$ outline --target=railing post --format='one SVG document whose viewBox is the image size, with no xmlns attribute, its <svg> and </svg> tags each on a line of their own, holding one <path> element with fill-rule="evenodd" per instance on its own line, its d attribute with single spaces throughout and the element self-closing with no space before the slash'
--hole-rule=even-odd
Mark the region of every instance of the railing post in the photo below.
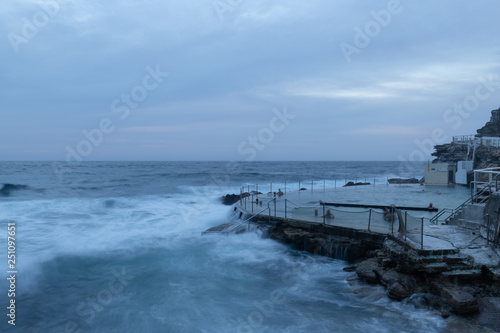
<svg viewBox="0 0 500 333">
<path fill-rule="evenodd" d="M 325 208 L 325 205 L 323 205 L 323 224 L 326 224 Z"/>
<path fill-rule="evenodd" d="M 312 180 L 311 183 L 311 192 L 313 192 L 314 188 L 314 180 Z"/>
<path fill-rule="evenodd" d="M 423 235 L 424 223 L 424 219 L 422 216 L 421 221 L 421 250 L 423 250 Z"/>
<path fill-rule="evenodd" d="M 251 197 L 252 202 L 251 200 L 252 206 L 252 214 L 254 211 L 254 203 L 253 194 Z"/>
<path fill-rule="evenodd" d="M 368 231 L 370 231 L 371 220 L 372 214 L 372 210 L 370 207 L 369 214 L 368 227 Z"/>
<path fill-rule="evenodd" d="M 395 219 L 394 212 L 394 205 L 392 205 L 391 208 L 391 219 L 392 217 L 391 226 L 391 232 L 393 236 L 394 234 L 394 223 Z"/>
<path fill-rule="evenodd" d="M 285 219 L 287 219 L 287 199 L 285 199 Z"/>
<path fill-rule="evenodd" d="M 486 215 L 487 219 L 487 243 L 489 246 L 490 236 L 490 218 L 489 214 Z"/>
<path fill-rule="evenodd" d="M 277 216 L 276 213 L 276 198 L 274 198 L 273 202 L 274 200 L 274 216 L 276 217 Z"/>
<path fill-rule="evenodd" d="M 405 228 L 404 232 L 405 242 L 407 239 L 407 219 L 408 213 L 409 212 L 405 211 Z"/>
</svg>

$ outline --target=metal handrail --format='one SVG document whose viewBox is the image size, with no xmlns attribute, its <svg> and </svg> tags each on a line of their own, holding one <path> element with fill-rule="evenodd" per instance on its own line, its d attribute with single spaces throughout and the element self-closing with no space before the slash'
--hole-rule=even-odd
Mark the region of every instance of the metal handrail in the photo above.
<svg viewBox="0 0 500 333">
<path fill-rule="evenodd" d="M 235 229 L 239 226 L 250 221 L 252 219 L 258 215 L 259 215 L 265 211 L 269 209 L 270 208 L 264 208 L 264 209 L 248 218 L 236 224 L 235 224 L 229 228 L 224 231 L 226 233 L 230 232 Z"/>
<path fill-rule="evenodd" d="M 472 181 L 473 184 L 481 183 L 488 184 L 480 190 L 473 194 L 473 188 L 478 188 L 475 186 L 471 186 L 471 197 L 466 200 L 454 209 L 446 209 L 448 208 L 443 209 L 429 220 L 433 223 L 437 223 L 440 217 L 449 212 L 448 216 L 443 220 L 448 223 L 452 216 L 465 207 L 476 201 L 481 195 L 485 193 L 489 190 L 491 197 L 492 192 L 491 187 L 495 182 L 495 192 L 499 190 L 496 184 L 498 175 L 500 174 L 496 174 L 495 179 L 488 183 L 484 182 L 480 182 Z"/>
<path fill-rule="evenodd" d="M 448 212 L 451 214 L 453 214 L 454 209 L 452 209 L 445 208 L 440 211 L 434 216 L 429 220 L 433 223 L 437 223 L 440 217 Z"/>
<path fill-rule="evenodd" d="M 244 223 L 249 221 L 258 215 L 259 215 L 263 212 L 267 210 L 268 210 L 268 208 L 264 208 L 264 209 L 257 213 L 253 215 L 249 218 L 241 222 L 240 224 Z"/>
<path fill-rule="evenodd" d="M 471 202 L 472 202 L 476 199 L 482 194 L 484 194 L 488 189 L 490 193 L 490 196 L 493 192 L 491 190 L 493 183 L 495 186 L 495 192 L 498 191 L 498 178 L 500 174 L 497 173 L 492 181 L 488 182 L 471 181 L 473 182 L 471 184 L 475 185 L 470 189 L 474 188 L 476 193 L 474 194 L 471 193 Z M 479 191 L 477 191 L 477 184 L 487 184 Z"/>
</svg>

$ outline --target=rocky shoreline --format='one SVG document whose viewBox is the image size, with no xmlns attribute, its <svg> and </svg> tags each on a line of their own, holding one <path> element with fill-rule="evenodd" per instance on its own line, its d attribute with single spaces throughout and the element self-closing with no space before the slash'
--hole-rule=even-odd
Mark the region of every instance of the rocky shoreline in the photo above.
<svg viewBox="0 0 500 333">
<path fill-rule="evenodd" d="M 320 225 L 305 225 L 298 221 L 274 218 L 273 223 L 266 220 L 255 220 L 255 225 L 263 234 L 275 240 L 292 245 L 297 249 L 324 256 L 345 260 L 352 263 L 343 270 L 356 273 L 348 279 L 351 284 L 362 283 L 370 285 L 380 285 L 386 288 L 387 296 L 395 301 L 410 302 L 420 308 L 424 307 L 437 312 L 444 318 L 460 316 L 476 326 L 477 332 L 500 332 L 500 319 L 497 315 L 500 311 L 500 270 L 491 269 L 486 267 L 475 267 L 470 258 L 454 253 L 434 253 L 430 255 L 423 255 L 402 245 L 397 238 L 382 235 L 378 238 L 364 234 L 344 234 L 337 228 Z"/>
</svg>

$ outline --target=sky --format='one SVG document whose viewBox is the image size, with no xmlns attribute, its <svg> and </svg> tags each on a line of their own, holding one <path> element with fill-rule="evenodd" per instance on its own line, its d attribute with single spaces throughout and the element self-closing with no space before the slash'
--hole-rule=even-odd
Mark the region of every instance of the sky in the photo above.
<svg viewBox="0 0 500 333">
<path fill-rule="evenodd" d="M 0 4 L 0 147 L 0 160 L 33 160 L 77 162 L 99 160 L 226 160 L 238 161 L 305 160 L 428 161 L 435 145 L 451 141 L 453 136 L 473 134 L 490 119 L 491 111 L 500 107 L 500 19 L 500 2 L 493 0 L 477 2 L 461 0 L 422 1 L 402 0 L 375 1 L 331 0 L 144 0 L 140 1 L 52 0 L 7 0 Z"/>
</svg>

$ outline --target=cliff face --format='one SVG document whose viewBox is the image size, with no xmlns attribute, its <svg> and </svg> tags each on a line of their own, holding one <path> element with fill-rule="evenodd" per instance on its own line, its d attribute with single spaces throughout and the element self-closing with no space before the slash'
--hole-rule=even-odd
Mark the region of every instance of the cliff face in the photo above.
<svg viewBox="0 0 500 333">
<path fill-rule="evenodd" d="M 491 111 L 491 119 L 482 128 L 477 130 L 477 134 L 476 137 L 500 137 L 500 107 L 499 109 Z"/>
<path fill-rule="evenodd" d="M 437 157 L 433 161 L 433 163 L 454 163 L 467 160 L 467 145 L 451 143 L 435 146 L 436 151 L 431 155 Z M 474 165 L 475 169 L 480 169 L 494 167 L 500 167 L 500 149 L 482 146 L 484 147 L 477 147 L 476 150 Z"/>
<path fill-rule="evenodd" d="M 468 145 L 466 144 L 453 143 L 438 145 L 434 146 L 435 152 L 431 155 L 437 157 L 432 161 L 435 163 L 454 163 L 467 160 Z M 500 167 L 500 148 L 483 145 L 480 145 L 476 147 L 474 166 L 477 169 L 493 167 Z M 491 119 L 483 127 L 477 130 L 476 137 L 500 137 L 500 107 L 499 109 L 491 111 Z"/>
<path fill-rule="evenodd" d="M 467 145 L 461 144 L 450 143 L 448 144 L 436 145 L 434 148 L 436 151 L 431 155 L 437 157 L 432 163 L 455 163 L 461 161 L 467 160 L 467 155 L 468 149 Z"/>
</svg>

